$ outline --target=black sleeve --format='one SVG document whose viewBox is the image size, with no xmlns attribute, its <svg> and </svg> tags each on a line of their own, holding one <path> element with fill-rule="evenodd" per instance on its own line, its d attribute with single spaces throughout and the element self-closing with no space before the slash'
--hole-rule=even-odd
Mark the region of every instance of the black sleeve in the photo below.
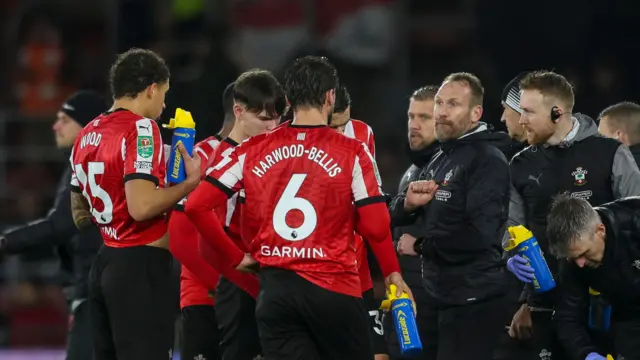
<svg viewBox="0 0 640 360">
<path fill-rule="evenodd" d="M 580 269 L 573 264 L 566 263 L 560 266 L 560 271 L 559 282 L 557 288 L 559 295 L 555 311 L 555 319 L 557 324 L 559 340 L 574 358 L 582 360 L 591 352 L 597 352 L 596 347 L 592 344 L 591 339 L 587 332 L 588 324 L 586 324 L 585 311 L 588 300 L 588 285 L 582 279 L 579 273 Z"/>
<path fill-rule="evenodd" d="M 413 225 L 421 208 L 412 213 L 406 213 L 404 209 L 404 205 L 406 194 L 405 192 L 399 194 L 391 201 L 389 205 L 389 209 L 391 220 L 391 225 L 392 227 Z"/>
<path fill-rule="evenodd" d="M 41 219 L 36 220 L 17 228 L 5 234 L 6 241 L 4 251 L 8 253 L 20 253 L 35 247 L 49 247 L 62 244 L 70 240 L 78 231 L 73 221 L 71 212 L 70 195 L 70 187 L 68 179 L 64 183 L 64 189 L 57 193 L 53 208 L 49 212 L 47 216 Z"/>
<path fill-rule="evenodd" d="M 467 181 L 466 212 L 474 233 L 474 237 L 479 239 L 478 246 L 484 247 L 491 243 L 500 242 L 508 216 L 510 181 L 509 167 L 505 157 L 490 153 L 486 154 L 479 153 L 476 162 L 476 166 L 470 167 Z"/>
</svg>

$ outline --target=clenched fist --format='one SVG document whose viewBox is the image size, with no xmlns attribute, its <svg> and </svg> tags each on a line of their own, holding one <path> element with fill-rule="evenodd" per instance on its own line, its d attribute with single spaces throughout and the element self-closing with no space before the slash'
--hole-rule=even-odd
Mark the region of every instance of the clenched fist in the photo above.
<svg viewBox="0 0 640 360">
<path fill-rule="evenodd" d="M 435 181 L 431 180 L 428 181 L 422 180 L 420 181 L 415 181 L 410 183 L 408 187 L 405 199 L 405 210 L 409 212 L 413 211 L 417 208 L 425 205 L 430 202 L 433 198 L 438 188 L 438 186 Z"/>
</svg>

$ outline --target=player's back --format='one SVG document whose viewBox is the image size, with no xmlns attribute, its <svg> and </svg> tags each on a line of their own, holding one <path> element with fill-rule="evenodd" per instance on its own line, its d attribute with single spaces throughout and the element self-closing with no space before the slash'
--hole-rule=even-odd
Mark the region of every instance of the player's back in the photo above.
<svg viewBox="0 0 640 360">
<path fill-rule="evenodd" d="M 379 193 L 379 183 L 374 179 L 366 184 L 361 175 L 361 164 L 372 164 L 371 156 L 361 142 L 341 135 L 326 126 L 315 127 L 290 125 L 276 129 L 272 132 L 249 140 L 245 151 L 238 151 L 238 157 L 243 164 L 243 178 L 246 197 L 243 220 L 260 224 L 260 229 L 251 246 L 253 255 L 262 265 L 286 268 L 297 272 L 308 280 L 331 290 L 355 296 L 360 296 L 354 236 L 354 199 L 354 194 Z"/>
<path fill-rule="evenodd" d="M 77 185 L 90 204 L 92 214 L 101 231 L 106 246 L 124 247 L 148 244 L 161 238 L 167 232 L 167 224 L 163 216 L 140 222 L 135 221 L 129 214 L 124 184 L 129 180 L 142 179 L 151 181 L 160 187 L 164 187 L 165 167 L 163 159 L 162 143 L 158 126 L 153 120 L 144 118 L 122 108 L 109 113 L 102 114 L 86 126 L 80 133 L 74 145 L 71 159 L 75 178 L 77 182 L 71 185 Z"/>
</svg>

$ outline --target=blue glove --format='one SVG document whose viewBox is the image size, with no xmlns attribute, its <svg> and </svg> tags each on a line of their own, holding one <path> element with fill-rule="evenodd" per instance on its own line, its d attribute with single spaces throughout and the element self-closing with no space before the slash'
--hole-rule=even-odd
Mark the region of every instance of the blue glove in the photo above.
<svg viewBox="0 0 640 360">
<path fill-rule="evenodd" d="M 593 352 L 589 354 L 588 354 L 585 360 L 606 360 L 606 358 L 598 353 Z"/>
<path fill-rule="evenodd" d="M 507 269 L 511 272 L 521 281 L 527 283 L 531 283 L 534 278 L 534 269 L 529 265 L 528 261 L 519 255 L 515 255 L 507 260 Z"/>
</svg>

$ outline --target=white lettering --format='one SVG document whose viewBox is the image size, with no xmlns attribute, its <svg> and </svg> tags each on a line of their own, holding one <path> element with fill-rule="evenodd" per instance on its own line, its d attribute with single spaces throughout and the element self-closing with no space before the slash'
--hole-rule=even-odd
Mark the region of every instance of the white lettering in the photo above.
<svg viewBox="0 0 640 360">
<path fill-rule="evenodd" d="M 117 241 L 118 240 L 119 240 L 116 229 L 112 227 L 100 227 L 102 234 Z"/>
<path fill-rule="evenodd" d="M 266 245 L 261 245 L 261 255 L 271 257 L 303 258 L 324 258 L 327 256 L 322 248 L 293 247 L 289 246 L 273 247 Z"/>
<path fill-rule="evenodd" d="M 102 135 L 99 133 L 93 132 L 88 133 L 82 136 L 81 141 L 80 148 L 82 149 L 88 145 L 96 146 L 97 147 L 101 141 Z"/>
<path fill-rule="evenodd" d="M 287 145 L 277 148 L 267 155 L 253 167 L 252 172 L 261 179 L 270 168 L 274 166 L 283 160 L 297 158 L 301 158 L 306 154 L 307 159 L 311 160 L 321 166 L 327 173 L 332 178 L 341 173 L 341 169 L 336 161 L 327 153 L 323 150 L 312 147 L 308 150 L 301 144 L 294 144 L 290 145 Z"/>
</svg>

